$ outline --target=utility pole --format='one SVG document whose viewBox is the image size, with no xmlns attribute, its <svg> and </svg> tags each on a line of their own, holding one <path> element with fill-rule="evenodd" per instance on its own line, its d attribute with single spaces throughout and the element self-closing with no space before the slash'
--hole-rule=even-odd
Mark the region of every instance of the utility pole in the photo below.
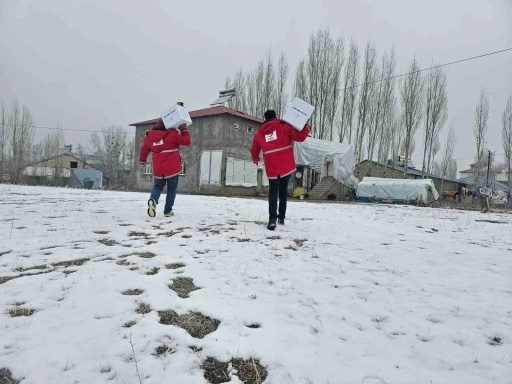
<svg viewBox="0 0 512 384">
<path fill-rule="evenodd" d="M 491 163 L 491 152 L 489 149 L 488 154 L 488 159 L 487 172 L 486 183 L 486 187 L 489 188 L 489 179 Z"/>
</svg>

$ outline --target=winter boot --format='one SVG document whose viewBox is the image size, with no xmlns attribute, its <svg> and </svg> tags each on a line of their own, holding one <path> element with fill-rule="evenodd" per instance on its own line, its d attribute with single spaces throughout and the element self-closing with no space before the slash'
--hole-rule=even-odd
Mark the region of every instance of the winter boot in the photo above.
<svg viewBox="0 0 512 384">
<path fill-rule="evenodd" d="M 278 224 L 284 226 L 285 224 L 285 219 L 283 218 L 279 218 L 278 220 Z"/>
<path fill-rule="evenodd" d="M 148 202 L 148 207 L 147 212 L 150 217 L 155 217 L 156 215 L 156 210 L 157 202 L 153 199 L 149 199 Z"/>
<path fill-rule="evenodd" d="M 274 231 L 276 227 L 276 219 L 274 218 L 270 218 L 267 228 L 269 230 Z"/>
<path fill-rule="evenodd" d="M 172 211 L 168 213 L 165 213 L 164 216 L 166 217 L 172 217 L 174 216 L 174 212 Z"/>
</svg>

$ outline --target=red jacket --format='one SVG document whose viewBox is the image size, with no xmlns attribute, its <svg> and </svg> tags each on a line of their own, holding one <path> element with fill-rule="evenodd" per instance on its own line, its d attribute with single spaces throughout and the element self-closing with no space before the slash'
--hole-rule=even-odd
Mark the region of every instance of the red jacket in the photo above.
<svg viewBox="0 0 512 384">
<path fill-rule="evenodd" d="M 293 147 L 293 142 L 304 142 L 310 133 L 311 128 L 307 124 L 302 131 L 295 130 L 290 124 L 278 119 L 272 119 L 263 123 L 259 128 L 253 139 L 253 144 L 251 150 L 252 159 L 256 163 L 260 161 L 260 152 L 262 152 L 266 172 L 268 179 L 274 179 L 292 174 L 296 169 Z"/>
<path fill-rule="evenodd" d="M 184 130 L 180 132 L 174 129 L 166 129 L 162 123 L 160 123 L 154 126 L 152 130 L 147 132 L 140 150 L 139 159 L 140 163 L 145 163 L 148 157 L 150 152 L 152 152 L 153 170 L 153 176 L 156 178 L 170 178 L 179 175 L 181 168 L 181 157 L 179 151 L 179 146 L 189 146 L 191 142 L 188 130 Z"/>
</svg>

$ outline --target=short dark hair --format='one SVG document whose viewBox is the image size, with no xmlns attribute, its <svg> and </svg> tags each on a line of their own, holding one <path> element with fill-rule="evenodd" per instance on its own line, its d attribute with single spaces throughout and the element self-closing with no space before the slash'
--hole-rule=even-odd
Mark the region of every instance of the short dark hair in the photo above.
<svg viewBox="0 0 512 384">
<path fill-rule="evenodd" d="M 264 114 L 265 121 L 266 120 L 268 120 L 277 118 L 277 116 L 275 110 L 268 109 Z"/>
</svg>

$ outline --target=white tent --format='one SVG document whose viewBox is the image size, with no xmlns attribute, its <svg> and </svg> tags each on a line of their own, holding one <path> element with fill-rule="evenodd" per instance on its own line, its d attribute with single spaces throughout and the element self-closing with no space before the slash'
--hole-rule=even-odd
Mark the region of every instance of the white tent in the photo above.
<svg viewBox="0 0 512 384">
<path fill-rule="evenodd" d="M 353 176 L 354 165 L 354 150 L 353 146 L 345 143 L 338 143 L 321 140 L 314 138 L 308 137 L 303 143 L 294 143 L 295 160 L 298 165 L 307 166 L 321 174 L 321 178 L 329 175 L 325 174 L 326 168 L 324 165 L 327 161 L 331 163 L 332 167 L 332 176 L 338 181 L 348 186 L 357 187 L 358 179 Z"/>
<path fill-rule="evenodd" d="M 397 203 L 429 203 L 438 199 L 439 195 L 431 179 L 418 179 L 414 180 L 404 179 L 391 179 L 385 178 L 365 177 L 358 185 L 356 195 L 358 200 L 363 201 L 387 201 Z"/>
</svg>

